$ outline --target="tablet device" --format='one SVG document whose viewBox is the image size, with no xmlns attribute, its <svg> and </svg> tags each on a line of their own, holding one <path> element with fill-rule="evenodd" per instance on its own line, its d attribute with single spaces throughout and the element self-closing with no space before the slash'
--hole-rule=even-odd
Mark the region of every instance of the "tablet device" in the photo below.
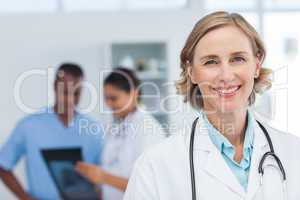
<svg viewBox="0 0 300 200">
<path fill-rule="evenodd" d="M 99 195 L 96 191 L 95 186 L 89 182 L 77 172 L 75 170 L 75 166 L 77 162 L 82 160 L 81 148 L 68 148 L 66 149 L 42 149 L 41 153 L 47 165 L 49 171 L 63 200 L 100 200 Z"/>
</svg>

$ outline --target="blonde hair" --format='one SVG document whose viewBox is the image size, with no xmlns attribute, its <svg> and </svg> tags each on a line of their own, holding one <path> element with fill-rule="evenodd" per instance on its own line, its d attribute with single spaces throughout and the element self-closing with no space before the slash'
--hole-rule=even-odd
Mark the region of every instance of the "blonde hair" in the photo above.
<svg viewBox="0 0 300 200">
<path fill-rule="evenodd" d="M 258 57 L 262 65 L 265 58 L 266 53 L 264 45 L 259 35 L 253 27 L 240 15 L 236 13 L 231 13 L 220 11 L 207 15 L 197 22 L 194 27 L 192 31 L 188 37 L 184 46 L 181 52 L 180 59 L 180 65 L 181 69 L 180 80 L 176 82 L 176 86 L 178 94 L 184 95 L 184 102 L 189 102 L 195 108 L 203 108 L 203 99 L 199 88 L 197 84 L 192 83 L 188 73 L 188 66 L 192 63 L 194 55 L 195 48 L 200 39 L 206 34 L 211 31 L 224 26 L 231 25 L 235 26 L 241 30 L 247 35 L 250 40 L 252 47 L 254 55 Z M 255 100 L 255 93 L 261 93 L 271 87 L 271 82 L 268 75 L 272 74 L 272 69 L 262 68 L 261 67 L 259 75 L 254 81 L 254 87 L 252 92 L 249 98 L 249 105 L 253 104 Z"/>
</svg>

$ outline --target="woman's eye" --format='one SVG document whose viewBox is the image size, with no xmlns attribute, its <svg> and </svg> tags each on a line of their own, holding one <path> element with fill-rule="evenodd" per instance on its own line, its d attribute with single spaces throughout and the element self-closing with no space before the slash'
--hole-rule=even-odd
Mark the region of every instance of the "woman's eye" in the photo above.
<svg viewBox="0 0 300 200">
<path fill-rule="evenodd" d="M 205 62 L 204 65 L 208 65 L 217 64 L 217 61 L 213 60 L 209 60 Z"/>
<path fill-rule="evenodd" d="M 245 59 L 242 57 L 234 57 L 232 60 L 232 62 L 245 62 Z"/>
</svg>

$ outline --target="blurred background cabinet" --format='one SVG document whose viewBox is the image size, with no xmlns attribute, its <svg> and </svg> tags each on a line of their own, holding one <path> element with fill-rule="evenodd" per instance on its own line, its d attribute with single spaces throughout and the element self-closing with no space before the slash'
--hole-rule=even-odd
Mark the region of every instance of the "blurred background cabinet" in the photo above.
<svg viewBox="0 0 300 200">
<path fill-rule="evenodd" d="M 113 68 L 121 66 L 132 69 L 136 72 L 138 77 L 141 81 L 140 89 L 142 93 L 141 103 L 143 104 L 142 108 L 146 110 L 152 114 L 162 125 L 162 126 L 167 127 L 169 121 L 167 111 L 169 106 L 167 100 L 169 92 L 168 87 L 169 82 L 168 77 L 167 43 L 163 42 L 131 42 L 129 43 L 126 42 L 122 43 L 111 43 L 109 52 L 110 64 Z"/>
</svg>

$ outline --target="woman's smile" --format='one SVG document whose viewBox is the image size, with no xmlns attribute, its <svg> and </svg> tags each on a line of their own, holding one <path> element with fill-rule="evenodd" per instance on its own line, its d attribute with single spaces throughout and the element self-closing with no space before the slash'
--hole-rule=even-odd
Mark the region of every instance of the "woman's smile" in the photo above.
<svg viewBox="0 0 300 200">
<path fill-rule="evenodd" d="M 224 99 L 229 99 L 233 98 L 237 94 L 241 87 L 241 85 L 231 85 L 233 86 L 225 87 L 212 87 L 212 90 L 220 97 Z"/>
</svg>

